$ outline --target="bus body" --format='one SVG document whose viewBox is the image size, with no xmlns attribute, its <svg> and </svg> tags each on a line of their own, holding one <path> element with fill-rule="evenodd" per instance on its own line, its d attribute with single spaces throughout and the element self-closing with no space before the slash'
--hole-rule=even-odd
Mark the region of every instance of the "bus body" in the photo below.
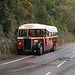
<svg viewBox="0 0 75 75">
<path fill-rule="evenodd" d="M 18 54 L 22 54 L 24 52 L 29 52 L 27 51 L 31 52 L 35 52 L 40 55 L 44 53 L 46 51 L 51 49 L 56 50 L 56 48 L 58 45 L 58 32 L 56 27 L 55 26 L 51 26 L 40 24 L 23 24 L 25 25 L 21 25 L 18 30 L 17 37 L 17 50 Z"/>
</svg>

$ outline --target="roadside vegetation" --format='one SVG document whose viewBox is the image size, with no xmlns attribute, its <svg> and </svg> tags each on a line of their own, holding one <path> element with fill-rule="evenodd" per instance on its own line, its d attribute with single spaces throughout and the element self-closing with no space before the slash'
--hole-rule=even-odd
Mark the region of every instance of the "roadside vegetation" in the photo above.
<svg viewBox="0 0 75 75">
<path fill-rule="evenodd" d="M 50 25 L 55 26 L 58 28 L 59 34 L 59 44 L 60 44 L 71 41 L 75 41 L 75 0 L 0 0 L 0 46 L 2 45 L 6 45 L 10 47 L 11 52 L 17 51 L 16 50 L 16 42 L 17 30 L 20 25 L 27 23 L 37 23 Z"/>
</svg>

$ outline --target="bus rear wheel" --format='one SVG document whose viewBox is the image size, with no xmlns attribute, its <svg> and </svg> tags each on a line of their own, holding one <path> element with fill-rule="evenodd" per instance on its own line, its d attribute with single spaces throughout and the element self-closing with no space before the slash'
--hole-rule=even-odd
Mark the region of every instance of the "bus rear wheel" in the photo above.
<svg viewBox="0 0 75 75">
<path fill-rule="evenodd" d="M 53 51 L 57 50 L 56 49 L 56 43 L 54 43 L 53 46 Z"/>
</svg>

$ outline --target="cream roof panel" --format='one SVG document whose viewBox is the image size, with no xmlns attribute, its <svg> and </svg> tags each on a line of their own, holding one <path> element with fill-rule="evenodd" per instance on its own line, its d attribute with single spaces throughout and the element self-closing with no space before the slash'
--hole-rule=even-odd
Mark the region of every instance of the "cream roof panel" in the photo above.
<svg viewBox="0 0 75 75">
<path fill-rule="evenodd" d="M 26 24 L 22 25 L 18 28 L 21 29 L 45 29 L 49 31 L 50 32 L 58 32 L 56 27 L 54 26 L 45 25 L 41 24 Z"/>
</svg>

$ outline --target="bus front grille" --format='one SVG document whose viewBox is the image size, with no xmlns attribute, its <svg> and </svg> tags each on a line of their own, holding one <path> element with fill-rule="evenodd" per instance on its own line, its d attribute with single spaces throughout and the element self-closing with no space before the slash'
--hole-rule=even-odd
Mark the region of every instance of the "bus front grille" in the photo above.
<svg viewBox="0 0 75 75">
<path fill-rule="evenodd" d="M 31 43 L 32 43 L 31 39 L 24 39 L 23 48 L 24 52 L 26 50 L 31 50 Z"/>
</svg>

